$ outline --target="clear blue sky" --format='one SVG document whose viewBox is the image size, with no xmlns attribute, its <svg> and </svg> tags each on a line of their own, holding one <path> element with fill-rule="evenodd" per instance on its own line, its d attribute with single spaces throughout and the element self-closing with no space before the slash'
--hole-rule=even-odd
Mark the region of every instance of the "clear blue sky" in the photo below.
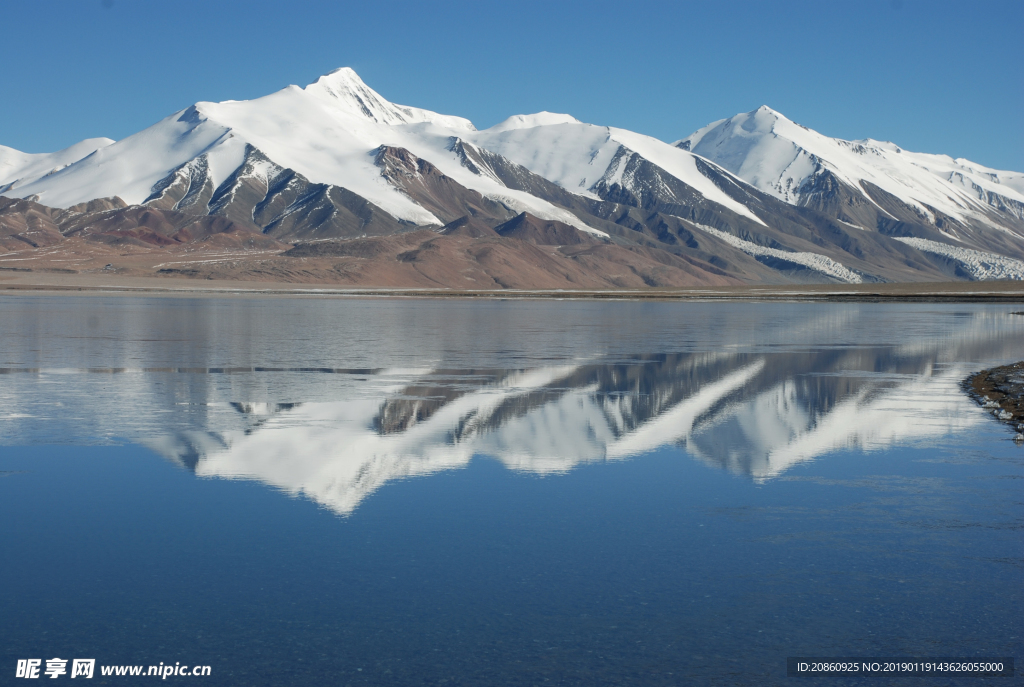
<svg viewBox="0 0 1024 687">
<path fill-rule="evenodd" d="M 239 2 L 127 0 L 0 1 L 4 34 L 0 46 L 0 143 L 33 153 L 55 150 L 87 137 L 122 138 L 197 100 L 253 99 L 293 83 L 304 85 L 336 67 L 351 66 L 376 90 L 391 101 L 470 118 L 481 129 L 514 114 L 545 110 L 569 113 L 584 121 L 628 128 L 672 142 L 709 122 L 767 104 L 796 121 L 831 136 L 893 140 L 909 150 L 952 154 L 994 167 L 1024 171 L 1024 0 L 1001 2 L 890 0 L 794 2 L 443 2 Z"/>
</svg>

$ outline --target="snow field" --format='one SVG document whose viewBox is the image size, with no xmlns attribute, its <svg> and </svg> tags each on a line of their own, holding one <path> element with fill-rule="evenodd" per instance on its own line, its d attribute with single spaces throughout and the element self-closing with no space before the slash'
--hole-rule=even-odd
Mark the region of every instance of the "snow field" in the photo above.
<svg viewBox="0 0 1024 687">
<path fill-rule="evenodd" d="M 921 251 L 937 254 L 958 261 L 976 280 L 1024 280 L 1024 262 L 1006 256 L 964 248 L 921 238 L 905 237 L 892 237 Z"/>
<path fill-rule="evenodd" d="M 860 276 L 840 263 L 824 255 L 808 252 L 788 252 L 762 246 L 742 239 L 711 227 L 690 222 L 697 228 L 735 247 L 752 256 L 768 256 L 782 259 L 799 264 L 847 283 L 857 284 L 863 281 Z"/>
</svg>

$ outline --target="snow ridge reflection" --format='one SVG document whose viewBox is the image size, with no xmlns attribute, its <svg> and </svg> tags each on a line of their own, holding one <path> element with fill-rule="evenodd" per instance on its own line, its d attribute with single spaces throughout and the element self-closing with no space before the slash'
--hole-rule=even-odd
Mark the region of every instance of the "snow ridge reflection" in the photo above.
<svg viewBox="0 0 1024 687">
<path fill-rule="evenodd" d="M 245 336 L 215 354 L 206 345 L 226 335 L 215 326 L 197 327 L 195 341 L 145 346 L 132 353 L 106 354 L 107 341 L 81 350 L 82 368 L 38 364 L 36 338 L 7 337 L 8 359 L 0 369 L 0 444 L 72 444 L 141 443 L 202 477 L 257 480 L 345 515 L 386 482 L 463 467 L 475 456 L 495 457 L 510 469 L 542 475 L 564 473 L 584 463 L 626 459 L 670 445 L 715 468 L 761 482 L 779 476 L 794 465 L 846 448 L 874 450 L 908 442 L 937 443 L 988 419 L 959 389 L 959 382 L 982 362 L 1019 360 L 1024 319 L 1004 312 L 939 309 L 912 311 L 866 307 L 763 310 L 754 305 L 716 311 L 697 306 L 663 311 L 694 319 L 644 330 L 613 352 L 570 360 L 556 346 L 532 351 L 514 335 L 538 311 L 528 309 L 504 331 L 496 321 L 452 335 L 457 348 L 400 329 L 414 355 L 359 356 L 339 349 L 334 355 L 306 356 L 284 337 L 279 349 L 294 360 L 317 359 L 315 367 L 270 363 L 268 355 L 246 358 Z M 116 341 L 160 339 L 145 329 L 117 332 Z M 388 343 L 372 327 L 359 336 L 377 346 Z M 381 368 L 379 363 L 399 359 L 410 368 Z M 345 360 L 372 363 L 357 367 L 331 366 Z M 657 353 L 628 354 L 647 345 Z M 478 348 L 511 353 L 481 355 Z M 487 368 L 465 367 L 483 359 Z"/>
<path fill-rule="evenodd" d="M 340 514 L 350 514 L 365 498 L 390 481 L 463 467 L 475 456 L 494 456 L 510 469 L 540 474 L 563 473 L 582 463 L 630 458 L 665 446 L 676 446 L 706 463 L 759 481 L 778 476 L 793 465 L 844 448 L 880 449 L 902 441 L 929 440 L 961 431 L 985 419 L 960 393 L 958 383 L 969 370 L 962 364 L 936 364 L 939 351 L 917 351 L 909 355 L 889 349 L 839 349 L 775 354 L 725 353 L 638 356 L 634 359 L 514 370 L 435 370 L 414 375 L 368 377 L 363 393 L 345 400 L 299 404 L 234 404 L 249 424 L 245 429 L 183 433 L 145 442 L 157 451 L 206 477 L 255 479 L 297 496 L 304 496 Z"/>
</svg>

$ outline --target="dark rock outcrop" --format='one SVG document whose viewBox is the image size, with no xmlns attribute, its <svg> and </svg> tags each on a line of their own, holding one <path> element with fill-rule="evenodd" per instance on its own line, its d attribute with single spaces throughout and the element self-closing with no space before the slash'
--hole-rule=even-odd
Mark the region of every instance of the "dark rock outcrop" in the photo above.
<svg viewBox="0 0 1024 687">
<path fill-rule="evenodd" d="M 984 408 L 990 411 L 995 418 L 1007 424 L 1016 432 L 1015 441 L 1024 442 L 1024 361 L 980 371 L 967 379 L 964 384 L 966 391 Z M 1024 312 L 1015 314 L 1024 316 Z"/>
<path fill-rule="evenodd" d="M 544 220 L 524 212 L 514 218 L 498 226 L 494 230 L 498 235 L 509 238 L 515 238 L 539 245 L 548 245 L 561 246 L 599 243 L 600 239 L 592 234 L 584 232 L 568 224 L 552 220 Z"/>
</svg>

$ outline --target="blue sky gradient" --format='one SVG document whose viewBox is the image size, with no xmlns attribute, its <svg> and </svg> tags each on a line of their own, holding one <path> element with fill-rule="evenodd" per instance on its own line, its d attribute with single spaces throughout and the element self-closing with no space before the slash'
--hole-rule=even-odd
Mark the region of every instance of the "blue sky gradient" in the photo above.
<svg viewBox="0 0 1024 687">
<path fill-rule="evenodd" d="M 712 121 L 767 104 L 797 122 L 834 137 L 889 139 L 910 150 L 948 154 L 1002 169 L 1024 170 L 1024 40 L 1024 3 L 885 0 L 810 2 L 450 2 L 437 4 L 393 2 L 243 2 L 107 0 L 0 2 L 5 30 L 0 46 L 3 74 L 0 92 L 0 144 L 31 152 L 50 152 L 91 136 L 123 138 L 196 101 L 255 98 L 293 83 L 303 85 L 340 66 L 352 66 L 370 86 L 394 102 L 467 117 L 482 129 L 513 115 L 544 110 L 569 113 L 586 122 L 623 127 L 673 142 Z"/>
</svg>

